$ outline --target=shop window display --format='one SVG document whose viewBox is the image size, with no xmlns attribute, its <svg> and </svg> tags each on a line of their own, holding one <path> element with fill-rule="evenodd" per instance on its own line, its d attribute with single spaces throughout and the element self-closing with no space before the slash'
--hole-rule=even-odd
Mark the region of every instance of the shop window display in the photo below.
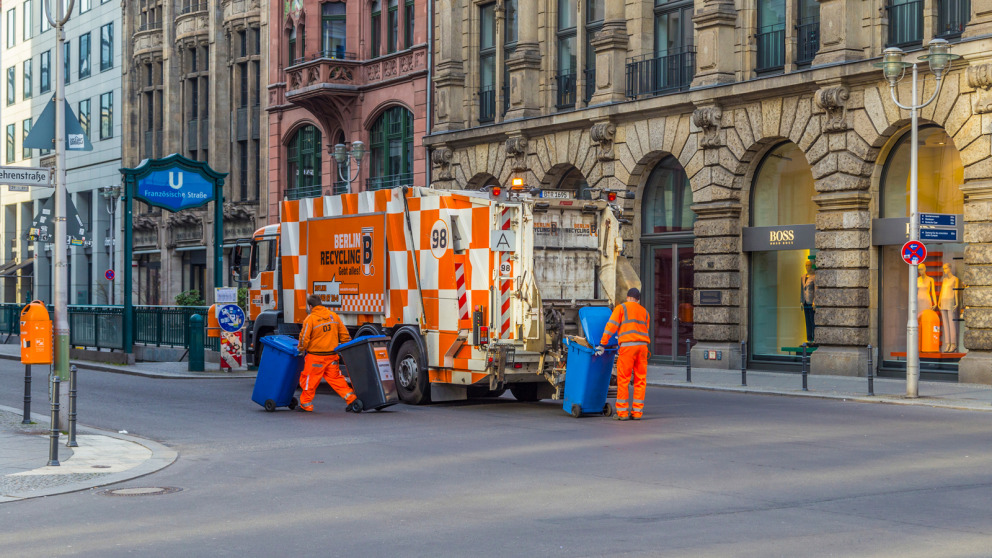
<svg viewBox="0 0 992 558">
<path fill-rule="evenodd" d="M 966 354 L 963 342 L 966 326 L 963 320 L 962 304 L 964 284 L 960 277 L 966 276 L 964 257 L 966 244 L 959 242 L 927 242 L 928 255 L 925 261 L 917 266 L 909 266 L 901 258 L 900 245 L 881 246 L 879 301 L 881 317 L 881 340 L 880 355 L 884 365 L 891 368 L 904 368 L 906 356 L 906 327 L 910 273 L 916 276 L 917 317 L 919 328 L 921 370 L 935 372 L 952 372 L 956 370 L 958 360 Z M 963 195 L 959 187 L 963 182 L 963 168 L 959 154 L 950 137 L 941 128 L 929 127 L 920 130 L 918 200 L 920 212 L 950 214 L 963 218 Z M 910 141 L 908 132 L 898 142 L 887 159 L 881 186 L 882 205 L 881 212 L 884 218 L 908 218 Z"/>
</svg>

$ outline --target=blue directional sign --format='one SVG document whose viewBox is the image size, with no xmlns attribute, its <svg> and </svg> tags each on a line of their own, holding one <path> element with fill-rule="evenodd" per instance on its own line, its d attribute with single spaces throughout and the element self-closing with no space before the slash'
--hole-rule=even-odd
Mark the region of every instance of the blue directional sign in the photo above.
<svg viewBox="0 0 992 558">
<path fill-rule="evenodd" d="M 218 323 L 222 330 L 229 333 L 233 333 L 241 330 L 245 323 L 245 313 L 237 304 L 227 304 L 217 307 Z"/>
<path fill-rule="evenodd" d="M 952 227 L 957 226 L 957 222 L 959 215 L 955 214 L 922 213 L 920 215 L 920 226 L 941 226 Z"/>
<path fill-rule="evenodd" d="M 198 173 L 175 167 L 166 169 L 154 171 L 144 177 L 137 180 L 136 196 L 151 204 L 174 212 L 182 210 L 201 206 L 213 200 L 214 183 L 206 179 Z"/>
<path fill-rule="evenodd" d="M 920 240 L 924 240 L 946 242 L 958 242 L 958 232 L 956 228 L 921 228 L 919 232 Z"/>
</svg>

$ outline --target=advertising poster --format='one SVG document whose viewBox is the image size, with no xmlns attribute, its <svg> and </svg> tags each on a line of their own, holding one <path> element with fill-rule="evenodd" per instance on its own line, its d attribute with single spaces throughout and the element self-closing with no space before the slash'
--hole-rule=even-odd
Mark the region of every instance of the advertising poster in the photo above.
<svg viewBox="0 0 992 558">
<path fill-rule="evenodd" d="M 309 293 L 320 297 L 324 305 L 338 313 L 347 314 L 385 314 L 386 265 L 385 222 L 385 214 L 373 214 L 309 220 L 307 262 L 309 272 L 308 283 Z"/>
</svg>

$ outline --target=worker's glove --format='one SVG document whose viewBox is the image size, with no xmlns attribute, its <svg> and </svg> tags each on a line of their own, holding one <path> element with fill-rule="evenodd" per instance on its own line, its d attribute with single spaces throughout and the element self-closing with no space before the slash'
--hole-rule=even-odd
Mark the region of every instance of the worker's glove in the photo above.
<svg viewBox="0 0 992 558">
<path fill-rule="evenodd" d="M 596 356 L 600 356 L 604 354 L 605 350 L 605 348 L 601 345 L 597 345 L 596 348 L 594 355 Z"/>
</svg>

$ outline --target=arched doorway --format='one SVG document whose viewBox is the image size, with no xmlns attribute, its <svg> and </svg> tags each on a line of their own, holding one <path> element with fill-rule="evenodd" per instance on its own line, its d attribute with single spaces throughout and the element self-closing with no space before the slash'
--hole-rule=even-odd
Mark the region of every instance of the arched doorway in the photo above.
<svg viewBox="0 0 992 558">
<path fill-rule="evenodd" d="M 659 362 L 674 362 L 685 358 L 685 339 L 691 338 L 693 323 L 693 273 L 694 243 L 693 226 L 697 215 L 691 210 L 692 193 L 688 177 L 676 158 L 668 155 L 656 165 L 646 180 L 641 208 L 642 290 L 642 302 L 652 315 L 652 360 Z"/>
<path fill-rule="evenodd" d="M 918 208 L 921 215 L 921 239 L 928 248 L 927 258 L 916 268 L 909 266 L 901 259 L 901 247 L 908 239 L 910 151 L 910 135 L 908 131 L 897 139 L 885 162 L 880 185 L 880 217 L 873 225 L 873 244 L 880 247 L 879 264 L 880 361 L 883 369 L 905 371 L 906 335 L 910 274 L 916 277 L 917 317 L 920 322 L 920 371 L 932 373 L 956 373 L 958 361 L 967 353 L 963 343 L 967 324 L 962 313 L 964 281 L 967 272 L 964 259 L 963 224 L 964 197 L 960 187 L 963 182 L 963 167 L 959 153 L 952 140 L 942 128 L 930 126 L 919 129 L 918 174 Z"/>
<path fill-rule="evenodd" d="M 769 363 L 800 363 L 802 343 L 815 343 L 815 252 L 814 245 L 816 206 L 812 199 L 816 195 L 812 170 L 802 150 L 795 143 L 785 142 L 774 147 L 762 159 L 755 174 L 751 194 L 750 226 L 744 229 L 742 236 L 743 251 L 750 253 L 749 326 L 748 345 L 751 360 Z"/>
</svg>

